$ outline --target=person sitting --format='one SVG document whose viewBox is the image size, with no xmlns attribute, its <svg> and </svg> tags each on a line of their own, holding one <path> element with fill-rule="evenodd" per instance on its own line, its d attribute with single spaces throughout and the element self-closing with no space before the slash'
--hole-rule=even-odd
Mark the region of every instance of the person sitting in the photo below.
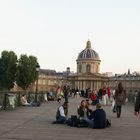
<svg viewBox="0 0 140 140">
<path fill-rule="evenodd" d="M 99 100 L 96 94 L 95 90 L 93 90 L 89 97 L 91 99 L 92 103 L 92 105 L 97 105 L 95 104 L 99 103 Z"/>
<path fill-rule="evenodd" d="M 52 91 L 50 91 L 47 95 L 48 101 L 54 101 L 54 95 Z"/>
<path fill-rule="evenodd" d="M 86 105 L 86 101 L 84 100 L 82 100 L 80 104 L 80 107 L 79 105 L 77 111 L 79 118 L 78 116 L 79 119 L 83 119 L 87 118 L 87 112 Z"/>
<path fill-rule="evenodd" d="M 89 119 L 90 114 L 91 116 L 92 111 L 92 107 L 90 101 L 89 103 L 89 99 L 86 99 L 86 106 L 85 106 L 87 110 L 87 116 Z"/>
<path fill-rule="evenodd" d="M 93 128 L 100 129 L 106 128 L 107 126 L 106 112 L 101 108 L 101 103 L 97 103 L 96 106 L 96 110 L 92 112 L 90 117 L 88 117 L 92 120 L 89 122 L 91 127 Z"/>
<path fill-rule="evenodd" d="M 24 106 L 32 106 L 36 107 L 40 106 L 40 102 L 30 102 L 30 104 L 27 100 L 27 98 L 25 94 L 23 94 L 20 99 L 21 105 Z"/>
<path fill-rule="evenodd" d="M 59 124 L 64 124 L 66 122 L 68 113 L 69 102 L 64 102 L 64 104 L 58 107 L 56 114 L 56 121 L 52 122 L 54 123 Z"/>
<path fill-rule="evenodd" d="M 82 99 L 80 106 L 78 106 L 77 112 L 79 117 L 78 117 L 80 121 L 81 125 L 86 126 L 88 126 L 89 123 L 87 123 L 91 120 L 89 120 L 89 116 L 91 115 L 92 110 L 89 104 L 87 104 L 87 101 L 83 100 Z"/>
<path fill-rule="evenodd" d="M 27 98 L 25 94 L 23 94 L 20 99 L 21 105 L 24 106 L 32 106 L 30 105 L 32 104 L 28 103 Z"/>
</svg>

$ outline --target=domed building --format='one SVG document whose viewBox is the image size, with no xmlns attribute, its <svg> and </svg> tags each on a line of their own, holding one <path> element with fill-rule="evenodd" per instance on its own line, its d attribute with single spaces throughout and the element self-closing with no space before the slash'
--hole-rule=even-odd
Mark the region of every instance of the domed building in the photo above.
<svg viewBox="0 0 140 140">
<path fill-rule="evenodd" d="M 91 44 L 92 43 L 88 40 L 86 44 L 86 48 L 78 54 L 77 63 L 77 73 L 75 74 L 69 75 L 68 79 L 71 83 L 73 88 L 78 88 L 80 90 L 84 90 L 88 88 L 92 89 L 90 90 L 96 89 L 94 90 L 98 90 L 105 84 L 103 83 L 108 83 L 108 77 L 106 75 L 98 73 L 100 72 L 100 63 L 101 61 L 98 53 L 92 49 Z"/>
<path fill-rule="evenodd" d="M 87 41 L 87 43 L 86 47 L 83 51 L 79 53 L 77 60 L 77 73 L 81 74 L 86 73 L 99 73 L 100 63 L 101 61 L 97 52 L 94 51 L 91 47 L 91 42 L 89 41 Z"/>
</svg>

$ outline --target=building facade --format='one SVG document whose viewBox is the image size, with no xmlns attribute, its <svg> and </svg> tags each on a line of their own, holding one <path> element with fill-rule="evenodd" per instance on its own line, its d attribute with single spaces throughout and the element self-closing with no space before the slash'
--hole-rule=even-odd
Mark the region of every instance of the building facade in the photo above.
<svg viewBox="0 0 140 140">
<path fill-rule="evenodd" d="M 55 91 L 55 90 L 57 87 L 58 86 L 64 85 L 62 84 L 65 82 L 66 78 L 63 77 L 63 73 L 58 73 L 60 74 L 56 73 L 56 71 L 54 70 L 44 69 L 40 69 L 39 72 L 38 82 L 36 81 L 30 85 L 28 89 L 27 90 L 27 91 L 32 92 L 36 92 L 37 89 L 37 92 L 46 91 L 44 92 L 54 91 Z M 15 85 L 13 89 L 11 90 L 14 91 L 22 91 L 22 89 L 18 86 L 17 86 L 15 82 Z"/>
<path fill-rule="evenodd" d="M 140 75 L 127 74 L 119 75 L 115 74 L 117 75 L 109 77 L 109 83 L 110 87 L 112 90 L 117 88 L 118 83 L 121 82 L 122 82 L 123 85 L 125 89 L 127 94 L 134 94 L 140 90 Z"/>
<path fill-rule="evenodd" d="M 107 75 L 98 73 L 100 72 L 100 63 L 101 61 L 97 52 L 93 50 L 91 46 L 91 42 L 87 40 L 86 47 L 83 51 L 82 50 L 79 54 L 76 61 L 77 63 L 77 73 L 73 74 L 71 74 L 68 76 L 68 80 L 70 81 L 72 88 L 77 88 L 81 90 L 86 90 L 84 89 L 90 88 L 91 90 L 96 89 L 94 90 L 99 90 L 105 84 L 103 83 L 108 83 L 108 79 Z"/>
<path fill-rule="evenodd" d="M 65 81 L 65 78 L 63 78 L 63 73 L 59 74 L 55 72 L 57 71 L 53 70 L 51 70 L 41 69 L 39 73 L 38 84 L 38 91 L 49 91 L 47 92 L 52 91 L 54 91 L 57 87 L 58 86 L 62 86 Z M 34 89 L 35 91 L 35 87 L 34 85 Z M 35 84 L 36 86 L 36 83 Z"/>
</svg>

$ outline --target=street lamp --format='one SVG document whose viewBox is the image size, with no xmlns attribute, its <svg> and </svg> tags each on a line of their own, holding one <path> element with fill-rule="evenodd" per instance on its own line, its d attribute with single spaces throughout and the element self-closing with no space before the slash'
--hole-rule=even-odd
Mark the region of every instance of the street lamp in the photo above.
<svg viewBox="0 0 140 140">
<path fill-rule="evenodd" d="M 36 69 L 37 77 L 36 84 L 35 97 L 35 102 L 37 102 L 37 98 L 38 90 L 38 80 L 39 74 L 40 66 L 37 62 Z"/>
<path fill-rule="evenodd" d="M 116 73 L 115 75 L 115 88 L 117 88 L 118 80 L 118 78 L 116 77 L 118 77 Z"/>
</svg>

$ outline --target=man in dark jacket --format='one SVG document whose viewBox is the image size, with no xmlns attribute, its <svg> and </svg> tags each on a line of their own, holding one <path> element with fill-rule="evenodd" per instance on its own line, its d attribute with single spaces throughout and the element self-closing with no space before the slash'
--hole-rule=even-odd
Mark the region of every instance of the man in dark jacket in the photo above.
<svg viewBox="0 0 140 140">
<path fill-rule="evenodd" d="M 135 106 L 134 111 L 134 113 L 137 117 L 139 115 L 140 107 L 140 89 L 139 91 L 136 98 Z"/>
<path fill-rule="evenodd" d="M 107 126 L 106 123 L 106 115 L 105 111 L 101 108 L 101 104 L 99 103 L 97 103 L 96 106 L 96 110 L 92 112 L 91 117 L 90 115 L 90 119 L 93 119 L 93 128 L 100 129 L 105 128 Z"/>
<path fill-rule="evenodd" d="M 55 121 L 52 123 L 63 124 L 66 122 L 68 112 L 69 102 L 64 102 L 64 104 L 58 107 L 56 114 L 56 121 Z"/>
</svg>

